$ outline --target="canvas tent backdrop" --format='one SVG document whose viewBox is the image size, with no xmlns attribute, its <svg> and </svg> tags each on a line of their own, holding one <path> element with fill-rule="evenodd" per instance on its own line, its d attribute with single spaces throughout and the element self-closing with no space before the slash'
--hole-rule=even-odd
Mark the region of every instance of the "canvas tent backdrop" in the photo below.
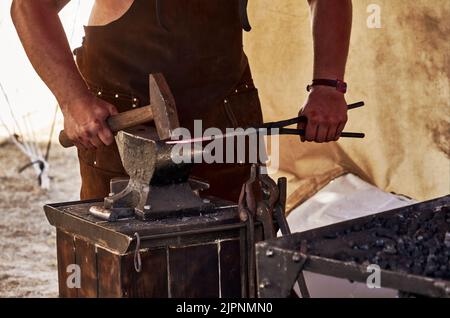
<svg viewBox="0 0 450 318">
<path fill-rule="evenodd" d="M 399 193 L 421 201 L 448 194 L 450 189 L 450 167 L 449 163 L 450 143 L 450 64 L 448 35 L 450 31 L 450 1 L 444 0 L 425 1 L 381 0 L 376 1 L 381 10 L 381 28 L 371 29 L 367 27 L 368 7 L 374 1 L 360 0 L 353 1 L 354 17 L 350 52 L 345 80 L 349 83 L 349 91 L 346 96 L 348 103 L 364 100 L 367 107 L 349 112 L 349 121 L 345 131 L 366 132 L 365 140 L 341 139 L 338 143 L 322 144 L 301 144 L 296 137 L 280 137 L 280 175 L 288 176 L 289 184 L 288 210 L 305 200 L 333 179 L 348 172 L 354 173 L 385 191 Z M 253 30 L 245 36 L 245 48 L 250 60 L 255 82 L 259 89 L 266 121 L 278 120 L 295 116 L 306 97 L 305 86 L 311 82 L 312 66 L 312 43 L 309 12 L 307 1 L 285 0 L 259 0 L 249 2 L 249 14 Z"/>
</svg>

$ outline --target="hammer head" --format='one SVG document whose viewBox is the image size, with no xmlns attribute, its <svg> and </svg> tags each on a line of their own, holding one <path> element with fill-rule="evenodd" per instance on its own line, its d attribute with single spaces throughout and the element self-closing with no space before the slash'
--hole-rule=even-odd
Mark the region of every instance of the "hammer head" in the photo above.
<svg viewBox="0 0 450 318">
<path fill-rule="evenodd" d="M 161 140 L 170 139 L 173 130 L 180 126 L 175 101 L 168 85 L 162 73 L 150 74 L 149 81 L 150 103 L 153 111 L 154 121 L 158 135 Z"/>
</svg>

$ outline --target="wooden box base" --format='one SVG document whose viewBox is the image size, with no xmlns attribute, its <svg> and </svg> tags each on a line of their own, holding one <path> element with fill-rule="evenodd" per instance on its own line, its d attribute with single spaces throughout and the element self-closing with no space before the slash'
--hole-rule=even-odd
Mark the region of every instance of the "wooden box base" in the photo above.
<svg viewBox="0 0 450 318">
<path fill-rule="evenodd" d="M 151 222 L 146 222 L 132 219 L 111 223 L 95 219 L 87 213 L 89 207 L 100 202 L 76 202 L 45 206 L 48 221 L 57 228 L 57 247 L 59 291 L 61 297 L 155 297 L 160 298 L 173 297 L 180 298 L 211 297 L 238 298 L 247 296 L 247 257 L 245 224 L 239 221 L 237 207 L 223 202 L 217 202 L 217 213 L 202 216 Z M 136 247 L 138 243 L 137 236 L 139 236 L 139 246 L 138 253 L 141 259 L 141 271 L 137 272 L 135 268 Z M 257 226 L 257 237 L 262 237 L 261 227 Z"/>
<path fill-rule="evenodd" d="M 58 229 L 57 236 L 58 277 L 60 297 L 149 297 L 163 298 L 172 297 L 211 297 L 215 298 L 220 297 L 230 298 L 241 297 L 241 286 L 239 250 L 239 239 L 232 239 L 210 243 L 180 247 L 170 247 L 140 250 L 142 267 L 140 273 L 136 272 L 134 264 L 134 252 L 120 255 L 73 235 Z M 80 281 L 80 288 L 71 288 L 74 284 L 74 268 L 71 264 L 79 265 Z"/>
</svg>

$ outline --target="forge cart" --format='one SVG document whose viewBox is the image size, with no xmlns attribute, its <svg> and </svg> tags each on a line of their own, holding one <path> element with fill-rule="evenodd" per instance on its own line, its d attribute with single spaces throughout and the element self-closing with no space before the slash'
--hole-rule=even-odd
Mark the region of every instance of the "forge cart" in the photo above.
<svg viewBox="0 0 450 318">
<path fill-rule="evenodd" d="M 379 287 L 383 287 L 398 290 L 400 296 L 450 297 L 450 195 L 437 199 L 336 224 L 258 243 L 256 249 L 258 280 L 258 296 L 263 297 L 288 297 L 299 275 L 303 270 L 319 274 L 365 283 L 372 273 L 371 269 L 378 267 L 380 271 Z"/>
</svg>

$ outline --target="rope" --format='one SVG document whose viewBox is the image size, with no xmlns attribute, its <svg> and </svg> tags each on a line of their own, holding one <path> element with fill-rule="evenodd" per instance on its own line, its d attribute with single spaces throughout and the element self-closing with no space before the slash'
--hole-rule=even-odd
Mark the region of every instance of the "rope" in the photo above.
<svg viewBox="0 0 450 318">
<path fill-rule="evenodd" d="M 58 114 L 59 106 L 60 105 L 56 104 L 50 131 L 49 138 L 47 142 L 45 154 L 44 158 L 47 162 L 48 161 L 50 153 L 52 141 L 52 138 L 55 130 L 57 114 Z"/>
<path fill-rule="evenodd" d="M 0 88 L 2 92 L 4 98 L 8 107 L 10 115 L 13 120 L 14 126 L 13 134 L 16 134 L 16 128 L 18 131 L 20 133 L 18 134 L 23 136 L 23 134 L 21 130 L 21 128 L 15 116 L 10 103 L 9 98 L 1 82 L 0 83 Z"/>
<path fill-rule="evenodd" d="M 10 114 L 10 115 L 13 120 L 14 125 L 14 129 L 10 135 L 13 141 L 24 154 L 31 160 L 33 160 L 32 155 L 33 154 L 32 147 L 29 143 L 24 140 L 23 137 L 25 136 L 17 119 L 15 116 L 13 111 L 7 94 L 1 82 L 0 83 L 0 89 L 2 92 L 4 98 L 8 107 Z M 23 138 L 22 139 L 20 139 L 16 136 L 20 136 Z M 17 130 L 18 134 L 16 132 Z"/>
</svg>

